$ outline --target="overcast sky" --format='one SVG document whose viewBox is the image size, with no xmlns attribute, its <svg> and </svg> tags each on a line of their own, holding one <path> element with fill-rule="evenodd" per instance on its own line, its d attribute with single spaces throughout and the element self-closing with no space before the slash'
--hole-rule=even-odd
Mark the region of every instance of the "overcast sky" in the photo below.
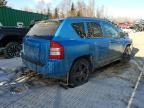
<svg viewBox="0 0 144 108">
<path fill-rule="evenodd" d="M 110 16 L 121 17 L 125 17 L 138 18 L 144 19 L 144 0 L 96 0 L 96 5 L 104 5 L 106 12 L 106 14 Z M 7 0 L 8 2 L 8 6 L 10 6 L 17 9 L 21 9 L 25 7 L 35 8 L 39 0 Z M 55 7 L 63 0 L 43 0 L 47 3 L 49 3 L 53 4 L 54 8 Z M 85 0 L 87 4 L 87 2 L 89 0 Z M 78 0 L 74 0 L 72 1 L 76 1 Z"/>
</svg>

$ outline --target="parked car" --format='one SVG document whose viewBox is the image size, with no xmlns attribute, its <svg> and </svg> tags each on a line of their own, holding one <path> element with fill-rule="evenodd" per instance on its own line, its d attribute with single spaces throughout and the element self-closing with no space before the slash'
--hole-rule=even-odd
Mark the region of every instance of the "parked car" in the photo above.
<svg viewBox="0 0 144 108">
<path fill-rule="evenodd" d="M 39 20 L 32 20 L 32 22 L 31 22 L 29 27 L 24 27 L 20 28 L 16 27 L 0 27 L 0 54 L 4 54 L 5 59 L 6 58 L 10 58 L 14 57 L 19 56 L 22 49 L 22 42 L 25 35 L 27 34 L 31 27 L 33 27 L 33 26 L 37 21 L 41 21 Z"/>
<path fill-rule="evenodd" d="M 3 53 L 6 58 L 11 58 L 15 56 L 18 56 L 22 47 L 21 45 L 22 43 L 23 38 L 27 33 L 30 27 L 32 27 L 35 22 L 39 20 L 49 19 L 47 15 L 45 15 L 37 13 L 23 11 L 14 9 L 4 6 L 0 6 L 0 53 Z"/>
<path fill-rule="evenodd" d="M 22 55 L 22 59 L 27 68 L 40 74 L 48 76 L 53 78 L 66 77 L 68 78 L 68 83 L 74 87 L 84 83 L 88 81 L 89 75 L 94 69 L 108 64 L 117 60 L 129 61 L 131 54 L 131 48 L 132 42 L 126 34 L 124 34 L 120 28 L 118 28 L 108 21 L 100 19 L 92 18 L 67 18 L 65 19 L 61 19 L 49 20 L 41 21 L 34 25 L 32 29 L 28 33 L 24 40 Z"/>
<path fill-rule="evenodd" d="M 2 55 L 3 53 L 6 58 L 11 58 L 15 56 L 19 56 L 19 54 L 22 48 L 22 44 L 21 46 L 23 38 L 27 33 L 29 29 L 30 28 L 24 28 L 8 27 L 0 27 L 0 52 Z"/>
<path fill-rule="evenodd" d="M 119 27 L 123 29 L 130 29 L 130 24 L 126 23 L 119 23 L 118 26 Z"/>
<path fill-rule="evenodd" d="M 144 31 L 144 20 L 141 19 L 141 20 L 136 21 L 134 25 L 134 27 L 135 31 L 139 32 Z"/>
</svg>

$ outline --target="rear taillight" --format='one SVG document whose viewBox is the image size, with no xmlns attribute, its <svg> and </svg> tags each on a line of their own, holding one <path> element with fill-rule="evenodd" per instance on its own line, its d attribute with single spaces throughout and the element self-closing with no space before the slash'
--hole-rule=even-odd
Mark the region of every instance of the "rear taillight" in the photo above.
<svg viewBox="0 0 144 108">
<path fill-rule="evenodd" d="M 50 51 L 49 55 L 50 59 L 63 59 L 64 57 L 64 47 L 60 44 L 54 41 L 51 41 L 50 47 Z"/>
</svg>

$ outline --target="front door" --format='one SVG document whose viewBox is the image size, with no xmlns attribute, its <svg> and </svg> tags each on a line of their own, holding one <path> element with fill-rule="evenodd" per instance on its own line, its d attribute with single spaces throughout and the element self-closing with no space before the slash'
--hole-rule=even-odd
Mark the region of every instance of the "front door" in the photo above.
<svg viewBox="0 0 144 108">
<path fill-rule="evenodd" d="M 109 57 L 112 59 L 116 59 L 120 58 L 121 55 L 123 51 L 123 42 L 122 44 L 123 40 L 122 42 L 123 39 L 121 39 L 117 28 L 113 25 L 109 23 L 103 23 L 103 28 L 105 35 L 105 37 L 109 37 L 110 38 L 109 45 Z"/>
</svg>

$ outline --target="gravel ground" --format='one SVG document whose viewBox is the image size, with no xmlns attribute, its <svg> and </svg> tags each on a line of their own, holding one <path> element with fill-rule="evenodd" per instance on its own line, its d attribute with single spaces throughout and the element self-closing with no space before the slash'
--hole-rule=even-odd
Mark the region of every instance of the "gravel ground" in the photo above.
<svg viewBox="0 0 144 108">
<path fill-rule="evenodd" d="M 139 69 L 143 67 L 144 61 L 143 59 L 144 55 L 144 33 L 136 33 L 131 35 L 131 39 L 132 38 L 134 42 L 134 46 L 133 55 L 135 55 L 130 62 L 126 64 L 122 64 L 121 62 L 116 62 L 102 68 L 98 69 L 93 73 L 91 75 L 89 82 L 81 86 L 75 88 L 71 88 L 66 90 L 64 88 L 60 87 L 57 81 L 53 81 L 49 79 L 34 77 L 30 80 L 17 81 L 15 81 L 16 77 L 15 73 L 13 71 L 17 67 L 22 66 L 21 58 L 7 59 L 0 58 L 0 72 L 0 108 L 126 108 L 129 100 L 133 91 L 138 77 L 141 71 Z M 137 89 L 136 94 L 132 103 L 132 108 L 144 108 L 144 103 L 143 105 L 144 99 L 144 76 L 143 76 Z"/>
</svg>

